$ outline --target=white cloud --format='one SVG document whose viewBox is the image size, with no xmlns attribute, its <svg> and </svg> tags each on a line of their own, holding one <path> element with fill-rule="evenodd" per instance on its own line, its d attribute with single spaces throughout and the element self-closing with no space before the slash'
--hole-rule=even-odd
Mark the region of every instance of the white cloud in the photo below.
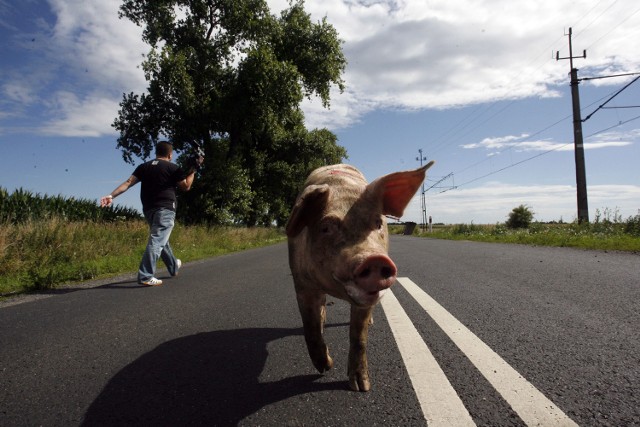
<svg viewBox="0 0 640 427">
<path fill-rule="evenodd" d="M 24 55 L 17 67 L 10 68 L 4 77 L 2 88 L 5 98 L 3 102 L 5 111 L 11 111 L 11 117 L 41 116 L 40 127 L 29 125 L 37 132 L 49 135 L 74 136 L 98 136 L 114 133 L 111 124 L 116 115 L 123 92 L 142 91 L 146 86 L 142 71 L 137 68 L 149 48 L 141 41 L 141 29 L 129 21 L 119 19 L 117 13 L 120 2 L 116 0 L 94 1 L 72 0 L 49 0 L 49 5 L 56 18 L 55 22 L 48 24 L 41 18 L 37 18 L 38 33 L 27 34 L 29 41 L 25 42 L 18 38 L 13 40 Z"/>
<path fill-rule="evenodd" d="M 633 144 L 633 141 L 637 141 L 640 137 L 640 129 L 633 129 L 626 131 L 613 131 L 603 132 L 593 136 L 593 137 L 586 139 L 593 144 L 612 144 L 610 145 L 619 144 L 616 146 L 624 146 Z"/>
<path fill-rule="evenodd" d="M 310 127 L 345 128 L 373 109 L 440 109 L 498 100 L 559 96 L 558 84 L 566 85 L 568 63 L 551 59 L 551 52 L 558 50 L 567 55 L 567 38 L 562 34 L 569 24 L 574 26 L 574 47 L 589 50 L 588 60 L 580 60 L 584 70 L 599 73 L 634 71 L 640 68 L 635 42 L 640 36 L 640 14 L 633 0 L 594 3 L 589 0 L 541 0 L 534 2 L 515 2 L 511 0 L 432 2 L 421 0 L 305 0 L 305 7 L 315 22 L 326 16 L 345 42 L 343 47 L 349 63 L 344 77 L 347 85 L 346 94 L 333 96 L 331 110 L 326 111 L 313 102 L 303 104 Z M 29 65 L 3 85 L 3 91 L 19 104 L 39 102 L 43 104 L 59 90 L 74 91 L 78 99 L 97 102 L 105 117 L 91 117 L 103 124 L 95 129 L 108 129 L 115 113 L 100 106 L 120 101 L 122 92 L 142 92 L 146 87 L 142 71 L 137 68 L 148 48 L 141 40 L 141 29 L 126 19 L 118 19 L 119 0 L 48 0 L 56 17 L 55 26 L 42 32 L 48 46 L 40 65 L 50 69 L 36 71 Z M 288 6 L 288 0 L 267 0 L 274 15 Z M 66 82 L 53 81 L 61 72 L 66 75 Z M 79 122 L 70 116 L 66 122 L 70 125 Z M 87 130 L 82 126 L 77 133 L 84 134 Z M 614 83 L 602 80 L 596 84 Z"/>
<path fill-rule="evenodd" d="M 118 19 L 118 8 L 122 2 L 115 0 L 93 1 L 89 2 L 82 0 L 49 0 L 58 20 L 53 30 L 54 52 L 67 62 L 66 66 L 72 68 L 80 76 L 108 92 L 115 92 L 119 97 L 123 89 L 130 90 L 143 90 L 146 86 L 143 74 L 137 67 L 142 62 L 142 55 L 148 52 L 149 48 L 141 39 L 142 30 L 127 19 Z"/>
<path fill-rule="evenodd" d="M 329 108 L 324 108 L 320 100 L 316 98 L 310 100 L 306 99 L 303 101 L 302 108 L 305 114 L 306 127 L 310 129 L 319 128 L 338 129 L 345 128 L 358 122 L 363 115 L 375 109 L 376 104 L 373 100 L 359 99 L 353 91 L 348 89 L 341 94 L 334 88 L 331 92 L 331 102 Z"/>
<path fill-rule="evenodd" d="M 461 146 L 468 149 L 477 148 L 498 149 L 506 147 L 510 147 L 515 145 L 514 141 L 518 141 L 523 139 L 529 136 L 529 135 L 524 134 L 520 136 L 514 136 L 512 135 L 501 137 L 486 138 L 479 143 L 465 144 Z"/>
<path fill-rule="evenodd" d="M 569 61 L 556 61 L 551 54 L 558 50 L 563 57 L 568 55 L 567 37 L 562 34 L 570 24 L 574 26 L 574 49 L 584 48 L 589 51 L 588 59 L 580 63 L 585 72 L 592 71 L 594 75 L 637 70 L 640 66 L 635 50 L 635 41 L 640 35 L 638 6 L 630 0 L 613 2 L 569 1 L 545 0 L 534 2 L 514 2 L 509 0 L 438 2 L 426 2 L 422 0 L 306 0 L 305 7 L 317 21 L 326 15 L 344 41 L 344 50 L 349 62 L 345 76 L 349 96 L 334 97 L 334 114 L 318 114 L 312 111 L 314 126 L 326 126 L 334 129 L 376 108 L 399 108 L 403 109 L 446 108 L 499 100 L 510 100 L 531 97 L 558 97 L 558 85 L 566 85 Z M 280 10 L 288 4 L 282 0 L 269 0 L 272 10 Z M 598 81 L 598 84 L 615 84 L 610 81 Z"/>
<path fill-rule="evenodd" d="M 633 143 L 630 141 L 601 141 L 597 142 L 585 142 L 584 145 L 585 150 L 605 148 L 619 147 L 623 147 L 631 145 Z M 565 151 L 573 151 L 573 146 L 568 147 L 565 146 L 561 148 Z"/>
<path fill-rule="evenodd" d="M 58 82 L 41 102 L 48 107 L 50 118 L 43 123 L 39 132 L 47 135 L 93 137 L 116 134 L 111 125 L 117 113 L 123 92 L 142 92 L 147 86 L 142 72 L 138 67 L 149 48 L 141 39 L 142 30 L 127 19 L 118 19 L 119 0 L 108 0 L 99 2 L 78 0 L 50 0 L 51 7 L 57 18 L 56 24 L 51 30 L 51 49 L 49 53 L 60 75 L 66 76 L 69 82 Z"/>
<path fill-rule="evenodd" d="M 548 140 L 528 140 L 529 135 L 523 134 L 519 136 L 510 135 L 501 137 L 492 137 L 486 138 L 478 143 L 473 143 L 461 145 L 462 148 L 469 149 L 474 149 L 483 148 L 487 150 L 493 150 L 488 155 L 495 155 L 505 150 L 513 150 L 517 152 L 548 151 L 573 151 L 574 147 L 573 143 L 561 142 L 555 142 Z M 593 140 L 584 142 L 584 146 L 585 150 L 618 147 L 624 147 L 633 144 L 633 133 L 637 139 L 639 132 L 635 131 L 629 134 L 623 134 L 615 132 L 611 132 L 597 136 Z"/>
<path fill-rule="evenodd" d="M 104 96 L 100 93 L 88 95 L 79 99 L 74 93 L 66 92 L 59 92 L 54 95 L 55 110 L 60 112 L 59 116 L 44 124 L 40 132 L 46 135 L 50 135 L 74 137 L 96 137 L 115 132 L 110 126 L 117 113 L 118 105 L 117 101 Z"/>
<path fill-rule="evenodd" d="M 427 213 L 433 217 L 433 221 L 451 224 L 462 223 L 489 224 L 506 221 L 512 209 L 522 204 L 529 206 L 534 213 L 535 220 L 550 221 L 562 219 L 567 222 L 573 221 L 577 216 L 576 187 L 569 185 L 510 185 L 498 182 L 489 182 L 481 187 L 451 190 L 440 194 L 427 192 Z M 639 213 L 640 205 L 640 185 L 595 185 L 588 188 L 590 219 L 594 220 L 596 209 L 603 213 L 605 209 L 617 211 L 624 220 Z M 419 196 L 415 196 L 407 210 L 402 220 L 420 222 L 421 213 Z"/>
<path fill-rule="evenodd" d="M 8 99 L 27 105 L 32 103 L 36 98 L 31 87 L 23 82 L 17 81 L 11 81 L 4 84 L 2 88 L 3 92 Z"/>
</svg>

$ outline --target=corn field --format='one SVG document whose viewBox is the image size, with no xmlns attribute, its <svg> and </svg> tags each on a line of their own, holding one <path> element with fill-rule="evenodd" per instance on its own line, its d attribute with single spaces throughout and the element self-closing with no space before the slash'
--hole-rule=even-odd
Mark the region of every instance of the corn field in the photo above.
<svg viewBox="0 0 640 427">
<path fill-rule="evenodd" d="M 142 218 L 136 209 L 117 207 L 101 208 L 95 200 L 68 198 L 59 195 L 55 196 L 42 195 L 24 190 L 20 188 L 9 194 L 7 190 L 0 187 L 0 223 L 18 224 L 27 222 L 58 218 L 68 221 L 107 221 L 137 219 Z"/>
</svg>

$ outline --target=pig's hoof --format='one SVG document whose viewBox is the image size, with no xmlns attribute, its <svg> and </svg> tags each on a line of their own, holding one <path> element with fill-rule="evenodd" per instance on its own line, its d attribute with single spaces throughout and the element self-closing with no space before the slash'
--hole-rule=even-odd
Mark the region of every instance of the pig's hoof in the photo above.
<svg viewBox="0 0 640 427">
<path fill-rule="evenodd" d="M 350 388 L 354 391 L 358 391 L 365 392 L 369 391 L 371 387 L 370 382 L 367 375 L 355 374 L 351 374 L 349 380 L 349 384 Z"/>
<path fill-rule="evenodd" d="M 314 358 L 313 363 L 316 369 L 321 373 L 323 373 L 333 368 L 333 361 L 327 352 L 326 357 L 324 357 L 320 358 L 316 360 Z"/>
</svg>

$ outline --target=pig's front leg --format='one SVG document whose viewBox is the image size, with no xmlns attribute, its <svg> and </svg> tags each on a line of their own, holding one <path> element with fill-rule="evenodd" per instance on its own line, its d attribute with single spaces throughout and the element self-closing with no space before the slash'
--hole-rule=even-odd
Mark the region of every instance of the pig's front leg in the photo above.
<svg viewBox="0 0 640 427">
<path fill-rule="evenodd" d="M 366 350 L 368 335 L 368 329 L 372 316 L 373 307 L 362 308 L 352 305 L 351 308 L 350 334 L 350 346 L 348 366 L 349 387 L 355 391 L 369 391 L 370 385 L 368 370 Z"/>
<path fill-rule="evenodd" d="M 328 348 L 325 343 L 323 336 L 324 325 L 326 318 L 326 296 L 324 293 L 315 291 L 297 291 L 297 300 L 303 323 L 305 340 L 310 357 L 316 369 L 321 373 L 327 371 L 333 367 L 333 361 L 329 354 Z"/>
</svg>

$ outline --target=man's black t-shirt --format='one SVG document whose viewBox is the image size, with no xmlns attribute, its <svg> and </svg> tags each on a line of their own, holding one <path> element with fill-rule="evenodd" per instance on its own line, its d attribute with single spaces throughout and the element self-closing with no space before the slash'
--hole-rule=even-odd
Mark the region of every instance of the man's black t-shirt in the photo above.
<svg viewBox="0 0 640 427">
<path fill-rule="evenodd" d="M 140 195 L 144 211 L 160 208 L 165 208 L 176 211 L 176 189 L 177 183 L 185 179 L 186 175 L 176 164 L 166 160 L 155 159 L 144 163 L 138 166 L 132 174 L 141 182 L 141 191 Z"/>
</svg>

